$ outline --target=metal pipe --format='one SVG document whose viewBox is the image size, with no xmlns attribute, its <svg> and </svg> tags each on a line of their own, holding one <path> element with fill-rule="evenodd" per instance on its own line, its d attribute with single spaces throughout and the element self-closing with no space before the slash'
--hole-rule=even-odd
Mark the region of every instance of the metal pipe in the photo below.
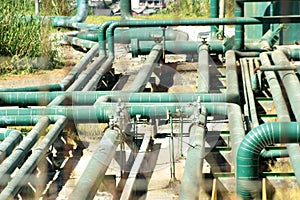
<svg viewBox="0 0 300 200">
<path fill-rule="evenodd" d="M 133 19 L 133 18 L 131 10 L 131 0 L 120 0 L 120 8 L 121 16 L 123 20 L 129 20 Z"/>
<path fill-rule="evenodd" d="M 5 138 L 3 137 L 5 139 L 1 139 L 3 140 L 0 144 L 0 163 L 2 163 L 5 158 L 10 155 L 13 150 L 15 147 L 17 145 L 22 141 L 23 137 L 21 132 L 17 130 L 10 129 L 6 129 L 8 130 L 5 134 Z"/>
<path fill-rule="evenodd" d="M 55 141 L 63 129 L 66 124 L 66 117 L 62 116 L 59 117 L 59 118 L 51 128 L 50 130 L 45 136 L 32 153 L 12 179 L 0 194 L 0 199 L 13 199 L 18 193 L 23 186 L 29 181 L 30 181 L 30 177 L 32 173 L 38 165 L 47 152 L 49 148 Z"/>
<path fill-rule="evenodd" d="M 263 71 L 288 71 L 293 70 L 299 72 L 300 70 L 300 66 L 298 65 L 291 65 L 287 66 L 277 65 L 273 65 L 267 66 L 263 65 L 259 67 L 257 67 L 254 71 L 255 74 L 258 70 Z"/>
<path fill-rule="evenodd" d="M 206 44 L 202 44 L 199 49 L 198 58 L 198 77 L 197 88 L 197 92 L 204 93 L 208 93 L 209 91 L 210 84 L 209 69 L 209 61 L 210 57 L 209 52 L 209 46 Z"/>
<path fill-rule="evenodd" d="M 132 38 L 144 41 L 153 41 L 157 39 L 160 40 L 163 35 L 163 31 L 161 27 L 155 27 L 151 28 L 147 27 L 143 28 L 139 28 L 129 28 L 131 29 L 124 28 L 116 29 L 115 32 L 114 39 L 116 43 L 129 44 Z M 189 35 L 185 32 L 179 30 L 175 30 L 171 28 L 167 28 L 165 31 L 165 40 L 187 41 L 189 39 Z M 77 33 L 77 37 L 81 39 L 95 41 L 93 42 L 98 42 L 99 38 L 98 37 L 98 32 L 96 29 L 95 31 L 81 32 Z"/>
<path fill-rule="evenodd" d="M 131 84 L 128 90 L 125 91 L 136 92 L 142 92 L 148 82 L 155 67 L 157 62 L 161 59 L 162 55 L 162 45 L 158 44 L 154 46 L 142 67 L 138 74 L 136 76 L 134 80 Z"/>
<path fill-rule="evenodd" d="M 34 127 L 16 148 L 10 156 L 6 159 L 4 161 L 0 166 L 0 175 L 1 179 L 0 180 L 0 184 L 1 186 L 6 185 L 10 178 L 10 174 L 17 168 L 19 164 L 25 157 L 36 142 L 40 134 L 47 128 L 50 123 L 49 118 L 45 116 L 43 117 L 42 117 Z"/>
<path fill-rule="evenodd" d="M 93 41 L 82 39 L 78 38 L 80 37 L 65 36 L 64 39 L 64 40 L 70 44 L 84 48 L 91 49 L 95 44 L 99 44 L 98 43 Z"/>
<path fill-rule="evenodd" d="M 87 83 L 82 90 L 82 92 L 88 91 L 95 90 L 97 89 L 97 85 L 98 83 L 105 74 L 106 73 L 111 69 L 113 61 L 114 61 L 114 57 L 113 56 L 109 56 L 101 66 L 93 75 L 88 81 Z"/>
<path fill-rule="evenodd" d="M 187 25 L 202 25 L 206 26 L 213 25 L 231 25 L 250 24 L 273 23 L 294 23 L 299 21 L 300 17 L 298 16 L 288 16 L 284 18 L 276 16 L 274 17 L 258 17 L 252 18 L 238 17 L 234 18 L 216 19 L 191 19 L 169 20 L 128 20 L 122 21 L 112 22 L 107 29 L 108 50 L 114 55 L 114 30 L 118 27 L 142 27 L 164 26 Z M 105 41 L 105 37 L 103 35 L 102 30 L 99 29 L 98 34 L 99 32 L 99 43 L 103 45 L 103 41 Z M 235 34 L 242 33 L 241 30 Z M 241 39 L 238 43 L 244 42 Z M 236 47 L 238 49 L 242 49 Z"/>
<path fill-rule="evenodd" d="M 244 48 L 244 24 L 236 24 L 235 27 L 235 38 L 234 49 L 241 50 Z M 234 16 L 237 17 L 243 17 L 244 15 L 244 4 L 241 3 L 237 1 L 234 1 Z"/>
<path fill-rule="evenodd" d="M 191 125 L 190 132 L 189 147 L 187 151 L 187 155 L 185 164 L 185 168 L 180 189 L 179 198 L 180 200 L 191 199 L 199 199 L 199 190 L 201 185 L 203 162 L 205 155 L 205 142 L 206 128 L 207 114 L 205 108 L 202 107 L 200 112 L 196 118 L 198 119 Z"/>
<path fill-rule="evenodd" d="M 237 193 L 244 199 L 248 199 L 259 198 L 259 194 L 261 189 L 261 184 L 259 180 L 259 156 L 261 152 L 266 146 L 278 143 L 282 144 L 287 143 L 299 143 L 300 133 L 300 122 L 274 122 L 272 123 L 266 123 L 256 127 L 247 134 L 242 142 L 239 147 L 237 156 L 236 165 L 236 185 Z"/>
<path fill-rule="evenodd" d="M 206 94 L 196 92 L 194 93 L 188 93 L 184 92 L 180 93 L 169 93 L 157 92 L 153 93 L 149 92 L 137 93 L 135 92 L 129 93 L 125 91 L 91 91 L 83 92 L 79 91 L 61 92 L 6 92 L 0 93 L 0 105 L 4 106 L 25 106 L 38 105 L 43 106 L 47 105 L 52 101 L 59 96 L 63 96 L 71 101 L 72 101 L 73 105 L 92 105 L 99 97 L 109 95 L 112 101 L 117 101 L 120 99 L 125 102 L 155 103 L 172 102 L 191 102 L 195 101 L 199 98 L 201 102 L 220 102 L 239 103 L 239 98 L 238 87 L 233 83 L 237 81 L 237 73 L 229 64 L 229 60 L 227 58 L 226 70 L 227 68 L 227 79 L 230 80 L 227 84 L 227 93 L 221 94 L 216 93 Z M 60 105 L 54 103 L 51 105 Z"/>
<path fill-rule="evenodd" d="M 115 153 L 117 147 L 122 141 L 119 131 L 114 129 L 107 129 L 104 134 L 97 148 L 94 152 L 85 170 L 81 176 L 71 195 L 70 194 L 69 199 L 76 200 L 76 199 L 80 200 L 85 199 L 93 199 L 97 191 L 99 186 L 103 179 L 106 171 Z"/>
<path fill-rule="evenodd" d="M 219 16 L 219 0 L 210 0 L 210 18 L 218 18 Z M 211 39 L 214 38 L 216 38 L 217 28 L 216 26 L 211 26 Z"/>
</svg>

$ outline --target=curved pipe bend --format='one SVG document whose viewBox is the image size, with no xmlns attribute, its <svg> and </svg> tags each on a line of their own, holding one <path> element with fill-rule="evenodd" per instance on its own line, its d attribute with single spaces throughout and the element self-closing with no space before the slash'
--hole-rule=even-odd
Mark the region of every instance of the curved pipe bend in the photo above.
<svg viewBox="0 0 300 200">
<path fill-rule="evenodd" d="M 277 143 L 283 144 L 286 143 L 298 143 L 300 140 L 300 122 L 274 122 L 272 123 L 266 123 L 256 127 L 249 132 L 243 140 L 239 147 L 237 155 L 236 164 L 236 181 L 237 193 L 244 199 L 251 199 L 259 197 L 259 193 L 261 189 L 261 185 L 259 179 L 259 156 L 261 152 L 266 146 Z"/>
</svg>

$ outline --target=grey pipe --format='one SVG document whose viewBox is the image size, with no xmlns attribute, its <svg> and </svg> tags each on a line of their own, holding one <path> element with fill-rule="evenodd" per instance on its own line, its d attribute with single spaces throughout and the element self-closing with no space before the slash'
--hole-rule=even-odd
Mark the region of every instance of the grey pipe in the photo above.
<svg viewBox="0 0 300 200">
<path fill-rule="evenodd" d="M 18 165 L 25 157 L 36 142 L 40 134 L 47 128 L 50 123 L 49 118 L 45 116 L 43 116 L 34 127 L 22 141 L 16 148 L 10 156 L 6 159 L 4 161 L 0 166 L 0 175 L 1 179 L 0 180 L 0 184 L 1 186 L 5 185 L 8 181 L 10 177 L 10 175 L 18 166 Z"/>
<path fill-rule="evenodd" d="M 191 126 L 190 131 L 190 135 L 189 144 L 190 146 L 187 151 L 187 155 L 185 164 L 185 168 L 180 189 L 179 198 L 180 200 L 195 199 L 199 199 L 199 191 L 202 181 L 201 182 L 202 176 L 203 160 L 205 156 L 205 138 L 206 130 L 205 125 L 206 127 L 207 114 L 205 109 L 201 107 L 201 113 L 199 113 L 197 117 L 197 121 Z"/>
<path fill-rule="evenodd" d="M 197 92 L 204 93 L 208 93 L 209 91 L 210 80 L 209 75 L 209 61 L 210 57 L 209 52 L 209 46 L 206 44 L 204 44 L 200 46 L 198 56 L 198 73 Z"/>
<path fill-rule="evenodd" d="M 66 124 L 66 117 L 62 116 L 59 117 L 59 118 L 51 128 L 50 130 L 38 145 L 30 156 L 25 162 L 19 170 L 8 184 L 1 193 L 0 195 L 0 199 L 12 199 L 17 195 L 20 190 L 26 183 L 30 181 L 30 177 L 32 173 L 36 168 L 40 162 L 47 152 L 49 148 L 55 141 L 63 129 Z"/>
<path fill-rule="evenodd" d="M 300 122 L 275 122 L 273 123 L 266 123 L 256 127 L 247 134 L 242 142 L 239 147 L 237 156 L 236 165 L 236 189 L 238 194 L 244 199 L 248 199 L 259 198 L 259 194 L 261 190 L 261 184 L 259 180 L 259 157 L 261 152 L 266 146 L 278 143 L 280 144 L 291 143 L 300 143 Z"/>
<path fill-rule="evenodd" d="M 103 179 L 106 171 L 111 161 L 114 156 L 117 146 L 121 143 L 122 139 L 121 140 L 120 134 L 118 130 L 107 129 L 104 134 L 97 148 L 94 152 L 85 170 L 81 176 L 71 195 L 69 197 L 70 200 L 84 200 L 93 199 L 97 191 L 99 186 Z"/>
<path fill-rule="evenodd" d="M 142 92 L 150 78 L 156 64 L 161 58 L 162 54 L 162 49 L 163 51 L 162 45 L 158 44 L 157 43 L 152 49 L 150 53 L 138 74 L 136 76 L 134 80 L 131 84 L 128 90 L 125 91 L 136 92 Z"/>
<path fill-rule="evenodd" d="M 22 141 L 23 137 L 21 132 L 17 130 L 14 130 L 9 133 L 9 134 L 0 144 L 0 163 L 2 163 L 5 158 L 10 155 L 14 148 Z"/>
</svg>

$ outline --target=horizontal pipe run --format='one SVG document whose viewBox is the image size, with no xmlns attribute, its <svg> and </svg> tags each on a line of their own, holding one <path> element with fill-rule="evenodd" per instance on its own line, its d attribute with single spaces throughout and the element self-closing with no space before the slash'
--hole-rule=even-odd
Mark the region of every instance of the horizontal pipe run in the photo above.
<svg viewBox="0 0 300 200">
<path fill-rule="evenodd" d="M 256 17 L 251 18 L 239 17 L 233 18 L 213 19 L 207 18 L 209 19 L 190 19 L 168 20 L 131 20 L 112 22 L 107 29 L 107 35 L 105 39 L 102 32 L 103 30 L 99 29 L 98 34 L 99 32 L 99 42 L 103 47 L 103 42 L 107 37 L 108 41 L 108 49 L 111 54 L 114 54 L 114 30 L 118 27 L 140 27 L 167 26 L 190 25 L 207 25 L 205 26 L 214 25 L 234 25 L 257 24 L 266 23 L 264 24 L 273 23 L 298 23 L 300 20 L 300 16 L 288 16 L 283 18 L 276 16 L 269 17 Z"/>
<path fill-rule="evenodd" d="M 230 93 L 236 90 L 236 86 L 233 84 L 231 84 L 233 88 L 231 89 L 229 87 L 227 93 L 223 94 L 205 94 L 194 92 L 196 93 L 168 93 L 158 92 L 152 93 L 148 92 L 138 93 L 132 93 L 121 91 L 92 91 L 82 92 L 78 91 L 64 92 L 20 92 L 16 93 L 14 92 L 8 92 L 0 93 L 0 105 L 5 106 L 11 106 L 15 105 L 19 106 L 40 105 L 48 105 L 52 101 L 59 96 L 63 96 L 67 99 L 71 101 L 73 105 L 92 105 L 99 97 L 108 95 L 112 101 L 116 101 L 120 99 L 125 102 L 155 103 L 164 102 L 191 102 L 195 101 L 199 98 L 201 102 L 220 102 L 239 103 L 239 93 Z M 228 71 L 228 77 L 237 75 L 230 71 L 230 76 Z M 232 81 L 235 79 L 231 79 L 231 83 Z"/>
<path fill-rule="evenodd" d="M 162 40 L 163 35 L 163 31 L 161 27 L 154 27 L 150 28 L 148 27 L 144 28 L 142 27 L 140 28 L 118 28 L 115 30 L 114 39 L 115 43 L 129 44 L 132 38 L 133 39 L 137 39 L 143 41 L 149 41 Z M 168 29 L 165 29 L 165 40 L 187 41 L 189 39 L 189 35 L 186 33 L 182 31 L 170 28 L 166 28 Z M 91 41 L 98 42 L 99 39 L 97 31 L 90 31 L 86 32 L 79 32 L 76 36 L 77 38 Z"/>
<path fill-rule="evenodd" d="M 30 182 L 30 177 L 32 173 L 36 168 L 40 162 L 47 152 L 49 148 L 55 141 L 63 129 L 66 124 L 67 119 L 63 116 L 60 116 L 59 118 L 51 128 L 50 130 L 45 136 L 42 140 L 35 148 L 33 152 L 8 184 L 1 193 L 0 195 L 0 199 L 13 199 L 18 193 L 23 186 L 27 184 L 27 182 Z M 48 173 L 46 172 L 41 172 L 44 173 Z"/>
<path fill-rule="evenodd" d="M 23 160 L 30 150 L 34 145 L 38 139 L 39 135 L 41 135 L 45 129 L 49 126 L 50 122 L 48 117 L 44 116 L 38 122 L 34 127 L 21 142 L 16 148 L 10 156 L 4 160 L 4 161 L 0 166 L 0 175 L 1 179 L 0 180 L 0 184 L 1 186 L 6 185 L 10 178 L 10 174 L 18 167 L 19 163 Z"/>
<path fill-rule="evenodd" d="M 75 37 L 70 36 L 66 36 L 65 35 L 64 40 L 73 45 L 78 46 L 84 48 L 90 49 L 96 44 L 97 44 L 99 43 L 87 40 L 82 39 Z"/>
<path fill-rule="evenodd" d="M 259 126 L 253 129 L 246 135 L 239 148 L 238 151 L 236 163 L 236 181 L 237 193 L 244 199 L 248 199 L 259 198 L 259 194 L 261 189 L 261 184 L 259 180 L 259 156 L 261 152 L 266 146 L 274 144 L 299 143 L 300 133 L 300 122 L 274 122 L 272 123 L 266 123 Z"/>
<path fill-rule="evenodd" d="M 94 152 L 87 166 L 76 185 L 72 193 L 69 197 L 70 200 L 81 200 L 85 199 L 86 200 L 93 199 L 99 187 L 99 186 L 103 179 L 107 169 L 109 167 L 110 163 L 113 158 L 116 151 L 117 146 L 123 141 L 118 130 L 107 129 L 104 134 L 97 148 Z"/>
<path fill-rule="evenodd" d="M 298 73 L 300 70 L 300 66 L 296 65 L 283 66 L 281 65 L 271 65 L 269 66 L 261 66 L 255 69 L 254 72 L 255 74 L 258 70 L 263 71 L 281 71 L 296 70 Z"/>
<path fill-rule="evenodd" d="M 0 163 L 2 163 L 5 158 L 10 155 L 14 148 L 22 141 L 23 137 L 22 133 L 20 131 L 16 130 L 13 130 L 8 133 L 10 134 L 6 136 L 4 140 L 0 143 Z"/>
</svg>

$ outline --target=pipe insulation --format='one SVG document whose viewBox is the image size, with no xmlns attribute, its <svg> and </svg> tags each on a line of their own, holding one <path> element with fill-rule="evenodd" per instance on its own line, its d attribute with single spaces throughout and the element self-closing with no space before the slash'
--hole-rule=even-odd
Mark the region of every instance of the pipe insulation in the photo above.
<svg viewBox="0 0 300 200">
<path fill-rule="evenodd" d="M 180 200 L 191 199 L 198 199 L 199 191 L 202 181 L 201 182 L 202 176 L 203 160 L 205 156 L 205 140 L 206 128 L 207 114 L 205 108 L 201 107 L 201 111 L 196 118 L 197 120 L 191 125 L 190 132 L 189 146 L 187 153 L 185 164 L 185 168 L 180 189 L 179 198 Z"/>
<path fill-rule="evenodd" d="M 5 129 L 7 130 L 5 133 L 5 138 L 3 137 L 2 141 L 0 144 L 0 163 L 2 163 L 5 158 L 10 155 L 14 148 L 22 141 L 23 137 L 21 132 L 17 130 L 9 129 Z M 2 128 L 1 130 L 3 130 Z"/>
<path fill-rule="evenodd" d="M 259 157 L 262 150 L 267 146 L 274 144 L 296 143 L 300 142 L 300 122 L 273 122 L 271 123 L 266 123 L 256 127 L 249 132 L 245 137 L 241 143 L 238 149 L 236 163 L 236 189 L 238 194 L 244 199 L 248 199 L 259 198 L 259 194 L 261 190 L 261 183 L 259 180 Z"/>
<path fill-rule="evenodd" d="M 72 193 L 68 198 L 72 200 L 93 199 L 97 191 L 99 186 L 103 179 L 106 171 L 110 163 L 114 156 L 117 147 L 122 141 L 121 134 L 120 136 L 119 130 L 111 129 L 107 129 L 104 134 L 97 148 L 94 152 L 86 168 L 81 176 Z"/>
<path fill-rule="evenodd" d="M 41 141 L 37 145 L 32 153 L 12 179 L 0 194 L 0 199 L 14 199 L 14 198 L 19 192 L 21 188 L 29 182 L 30 182 L 30 177 L 32 173 L 36 168 L 47 152 L 50 147 L 55 141 L 63 129 L 66 124 L 66 117 L 62 116 L 59 117 L 59 118 L 51 128 L 50 130 Z"/>
</svg>

